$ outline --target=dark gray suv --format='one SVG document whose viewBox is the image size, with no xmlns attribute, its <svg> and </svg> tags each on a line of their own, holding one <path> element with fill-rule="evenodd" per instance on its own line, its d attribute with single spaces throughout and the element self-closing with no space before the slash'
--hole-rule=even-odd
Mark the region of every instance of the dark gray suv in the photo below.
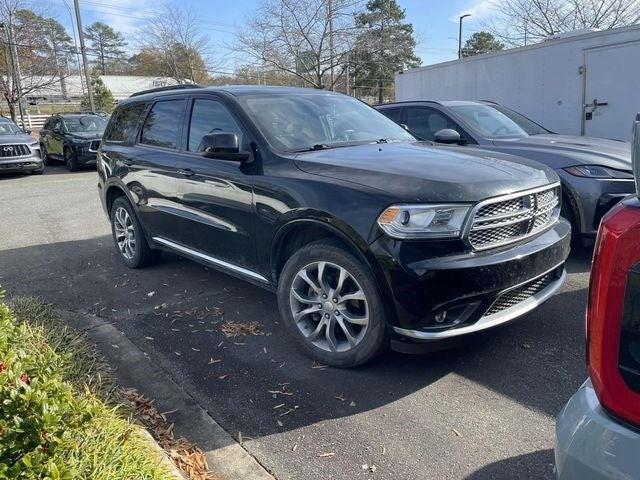
<svg viewBox="0 0 640 480">
<path fill-rule="evenodd" d="M 554 169 L 561 179 L 563 195 L 563 216 L 570 221 L 577 240 L 581 237 L 595 237 L 599 223 L 605 213 L 621 199 L 634 191 L 630 143 L 612 140 L 555 134 L 522 115 L 496 103 L 485 101 L 415 101 L 381 105 L 375 107 L 398 123 L 403 124 L 420 139 L 445 144 L 465 145 L 492 151 L 512 154 L 540 162 Z"/>
</svg>

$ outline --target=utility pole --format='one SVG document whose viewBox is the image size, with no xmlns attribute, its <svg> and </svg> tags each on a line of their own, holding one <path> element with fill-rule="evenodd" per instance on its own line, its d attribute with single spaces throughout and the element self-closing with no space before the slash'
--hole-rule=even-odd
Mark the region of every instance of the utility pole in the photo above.
<svg viewBox="0 0 640 480">
<path fill-rule="evenodd" d="M 458 59 L 462 59 L 462 27 L 463 19 L 472 15 L 470 14 L 465 14 L 459 17 L 459 25 L 458 46 Z"/>
<path fill-rule="evenodd" d="M 329 23 L 328 27 L 330 58 L 330 74 L 331 90 L 335 92 L 334 75 L 334 54 L 333 31 L 333 0 L 327 0 L 328 22 Z"/>
<path fill-rule="evenodd" d="M 1 26 L 5 29 L 9 45 L 9 49 L 13 75 L 17 94 L 20 117 L 23 131 L 25 131 L 25 127 L 24 114 L 22 102 L 22 97 L 21 76 L 16 44 L 13 39 L 12 18 L 12 14 L 10 11 L 8 17 L 9 21 L 9 25 L 3 24 Z"/>
<path fill-rule="evenodd" d="M 84 74 L 85 76 L 87 89 L 91 110 L 93 112 L 95 112 L 95 105 L 90 80 L 90 76 L 84 40 L 84 34 L 82 26 L 79 2 L 79 0 L 74 0 L 75 9 L 78 32 L 83 63 Z"/>
</svg>

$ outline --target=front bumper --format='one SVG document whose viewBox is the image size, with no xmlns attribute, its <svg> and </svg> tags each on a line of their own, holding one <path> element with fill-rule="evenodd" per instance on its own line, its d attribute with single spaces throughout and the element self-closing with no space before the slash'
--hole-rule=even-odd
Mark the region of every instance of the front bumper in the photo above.
<svg viewBox="0 0 640 480">
<path fill-rule="evenodd" d="M 32 156 L 25 157 L 16 157 L 16 158 L 0 160 L 0 173 L 7 173 L 24 172 L 42 170 L 44 166 L 42 159 L 38 156 Z"/>
<path fill-rule="evenodd" d="M 460 336 L 490 328 L 516 318 L 533 309 L 553 294 L 564 282 L 564 264 L 570 249 L 570 225 L 562 219 L 550 229 L 521 243 L 498 249 L 474 252 L 463 249 L 455 254 L 455 243 L 451 242 L 449 250 L 440 243 L 435 251 L 414 242 L 399 242 L 383 236 L 372 245 L 372 250 L 380 265 L 385 265 L 384 274 L 395 316 L 391 331 L 394 342 L 433 342 Z M 394 347 L 402 349 L 400 344 Z"/>
<path fill-rule="evenodd" d="M 76 162 L 80 165 L 89 165 L 96 164 L 97 160 L 97 150 L 91 150 L 89 144 L 84 144 L 80 145 L 71 145 L 72 150 L 75 154 Z"/>
<path fill-rule="evenodd" d="M 614 419 L 605 412 L 599 402 L 590 380 L 587 380 L 573 396 L 556 418 L 556 435 L 555 460 L 557 477 L 561 480 L 581 480 L 585 479 L 596 480 L 627 479 L 638 478 L 640 471 L 640 432 Z"/>
<path fill-rule="evenodd" d="M 623 198 L 635 192 L 635 185 L 633 179 L 597 179 L 576 177 L 561 169 L 556 171 L 562 180 L 563 188 L 567 189 L 574 212 L 579 225 L 580 234 L 590 237 L 596 236 L 600 221 L 605 214 Z"/>
</svg>

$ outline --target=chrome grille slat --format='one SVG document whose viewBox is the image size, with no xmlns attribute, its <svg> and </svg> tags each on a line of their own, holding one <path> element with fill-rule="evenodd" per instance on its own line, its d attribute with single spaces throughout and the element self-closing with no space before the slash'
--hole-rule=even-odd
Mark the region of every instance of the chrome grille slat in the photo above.
<svg viewBox="0 0 640 480">
<path fill-rule="evenodd" d="M 540 292 L 550 285 L 558 276 L 555 270 L 554 270 L 513 289 L 506 291 L 499 296 L 485 313 L 484 316 L 492 315 L 515 306 Z"/>
<path fill-rule="evenodd" d="M 9 144 L 7 145 L 0 145 L 0 158 L 17 157 L 30 155 L 31 151 L 26 144 Z"/>
<path fill-rule="evenodd" d="M 475 211 L 467 235 L 468 242 L 476 251 L 508 244 L 525 238 L 542 230 L 553 223 L 559 215 L 559 207 L 560 201 L 558 184 L 505 197 L 490 199 L 480 204 Z"/>
</svg>

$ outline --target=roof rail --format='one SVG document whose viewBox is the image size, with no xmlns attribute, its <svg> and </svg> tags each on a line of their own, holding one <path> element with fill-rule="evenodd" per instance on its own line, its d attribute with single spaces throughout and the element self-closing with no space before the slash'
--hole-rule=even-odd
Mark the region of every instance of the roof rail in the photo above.
<svg viewBox="0 0 640 480">
<path fill-rule="evenodd" d="M 195 84 L 180 84 L 176 85 L 173 85 L 161 87 L 154 88 L 141 91 L 131 94 L 129 98 L 151 93 L 166 91 L 176 90 L 188 88 L 203 88 L 202 86 Z"/>
</svg>

